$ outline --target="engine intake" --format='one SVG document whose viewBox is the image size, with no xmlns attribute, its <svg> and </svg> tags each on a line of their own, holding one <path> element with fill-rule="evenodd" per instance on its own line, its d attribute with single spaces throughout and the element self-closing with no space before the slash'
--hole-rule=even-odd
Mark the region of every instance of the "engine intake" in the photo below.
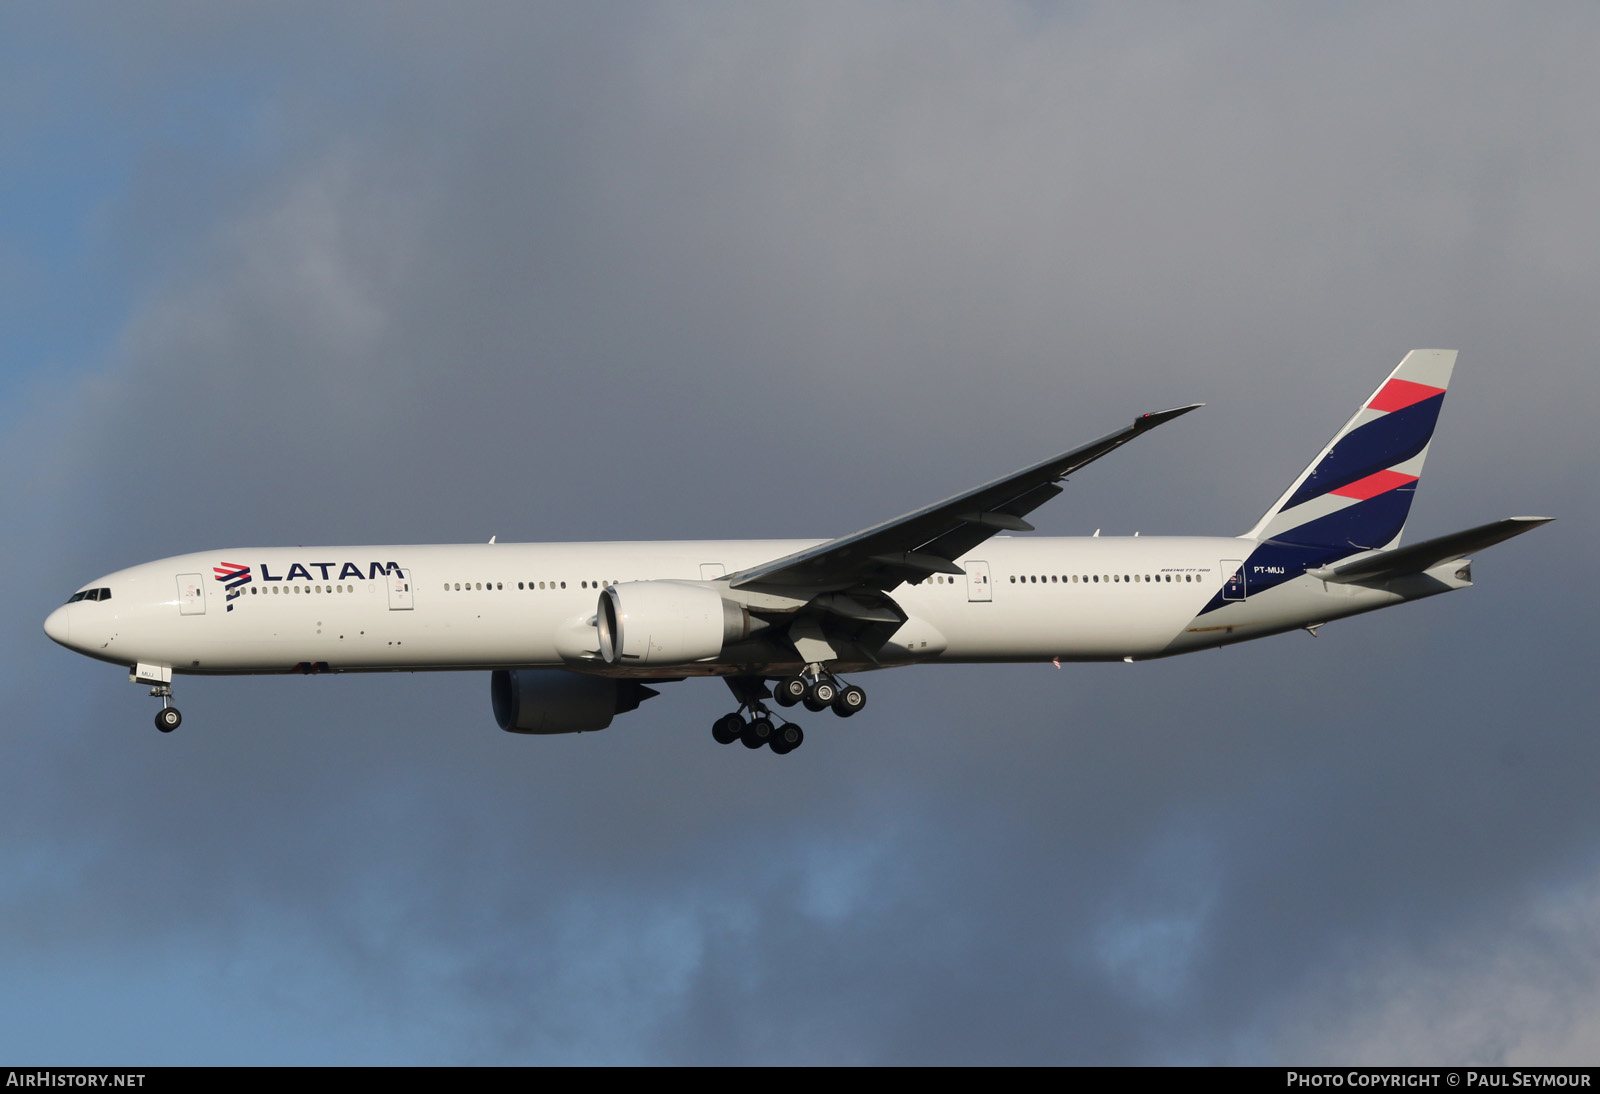
<svg viewBox="0 0 1600 1094">
<path fill-rule="evenodd" d="M 752 630 L 750 613 L 740 605 L 724 600 L 713 587 L 672 581 L 646 581 L 611 585 L 600 596 L 596 621 L 602 659 L 612 665 L 664 665 L 689 663 L 715 657 L 727 644 L 748 638 Z"/>
<path fill-rule="evenodd" d="M 615 715 L 633 710 L 644 700 L 660 693 L 638 681 L 589 676 L 558 669 L 543 670 L 497 670 L 491 674 L 491 697 L 495 718 L 501 729 L 511 732 L 534 734 L 553 734 L 599 730 L 608 727 Z"/>
</svg>

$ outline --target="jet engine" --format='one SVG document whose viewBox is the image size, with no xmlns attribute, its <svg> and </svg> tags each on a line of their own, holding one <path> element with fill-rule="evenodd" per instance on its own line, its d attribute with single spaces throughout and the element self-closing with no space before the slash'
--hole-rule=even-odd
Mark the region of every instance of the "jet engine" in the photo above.
<svg viewBox="0 0 1600 1094">
<path fill-rule="evenodd" d="M 669 580 L 612 584 L 600 596 L 596 621 L 602 658 L 609 664 L 642 665 L 681 664 L 713 658 L 728 644 L 749 637 L 753 628 L 747 609 L 722 598 L 714 588 Z"/>
<path fill-rule="evenodd" d="M 509 732 L 533 734 L 553 734 L 599 730 L 608 727 L 615 715 L 633 710 L 644 700 L 660 693 L 637 681 L 591 676 L 556 669 L 546 670 L 497 670 L 491 674 L 491 696 L 495 717 L 500 728 Z"/>
</svg>

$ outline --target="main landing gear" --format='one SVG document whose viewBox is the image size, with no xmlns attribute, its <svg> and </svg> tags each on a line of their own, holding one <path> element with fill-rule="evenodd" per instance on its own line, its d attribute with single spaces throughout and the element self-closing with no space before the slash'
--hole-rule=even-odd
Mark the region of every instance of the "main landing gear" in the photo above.
<svg viewBox="0 0 1600 1094">
<path fill-rule="evenodd" d="M 824 672 L 817 665 L 811 673 L 781 679 L 774 687 L 774 699 L 780 706 L 789 707 L 801 702 L 809 711 L 818 712 L 830 708 L 840 717 L 850 717 L 865 707 L 866 692 L 857 685 L 841 685 L 832 675 Z"/>
<path fill-rule="evenodd" d="M 727 677 L 726 682 L 740 703 L 740 709 L 717 720 L 712 727 L 712 735 L 719 744 L 732 744 L 736 739 L 752 750 L 766 746 L 779 755 L 786 754 L 803 744 L 805 732 L 796 724 L 776 720 L 763 701 L 769 693 L 764 683 L 756 678 Z M 804 674 L 780 679 L 769 692 L 777 704 L 786 708 L 802 703 L 814 713 L 830 708 L 840 717 L 849 717 L 864 708 L 866 700 L 865 690 L 855 685 L 842 685 L 819 665 L 810 665 Z M 747 710 L 751 714 L 748 720 L 743 716 Z"/>
<path fill-rule="evenodd" d="M 751 750 L 766 746 L 779 755 L 786 754 L 803 743 L 804 734 L 800 727 L 792 723 L 775 723 L 765 709 L 752 710 L 753 717 L 748 721 L 738 712 L 731 713 L 717 720 L 712 727 L 713 738 L 720 744 L 730 744 L 738 740 Z"/>
</svg>

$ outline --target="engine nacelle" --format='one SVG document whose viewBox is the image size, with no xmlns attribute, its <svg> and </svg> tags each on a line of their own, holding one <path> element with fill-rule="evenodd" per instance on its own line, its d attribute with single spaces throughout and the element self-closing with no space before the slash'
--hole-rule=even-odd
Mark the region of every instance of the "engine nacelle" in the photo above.
<svg viewBox="0 0 1600 1094">
<path fill-rule="evenodd" d="M 675 581 L 648 581 L 615 584 L 605 589 L 598 602 L 597 625 L 601 656 L 608 664 L 665 665 L 689 663 L 715 657 L 727 644 L 749 637 L 752 623 L 747 609 L 723 599 L 714 588 Z"/>
<path fill-rule="evenodd" d="M 590 676 L 558 669 L 545 670 L 497 670 L 491 674 L 491 697 L 496 721 L 504 731 L 531 734 L 553 734 L 599 730 L 608 727 L 615 715 L 633 710 L 645 699 L 659 693 L 637 681 Z"/>
</svg>

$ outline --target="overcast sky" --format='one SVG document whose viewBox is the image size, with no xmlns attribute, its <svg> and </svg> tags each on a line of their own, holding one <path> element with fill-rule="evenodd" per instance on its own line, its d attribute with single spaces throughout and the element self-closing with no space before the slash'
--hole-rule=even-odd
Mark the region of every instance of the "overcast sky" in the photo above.
<svg viewBox="0 0 1600 1094">
<path fill-rule="evenodd" d="M 29 4 L 0 11 L 0 631 L 7 745 L 0 789 L 0 1057 L 18 1063 L 980 1063 L 1595 1062 L 1600 1026 L 1600 740 L 1595 728 L 1596 350 L 1600 326 L 1600 10 L 1591 5 L 991 4 Z M 1406 350 L 1462 351 L 1407 536 L 1416 539 L 1519 513 L 1560 520 L 1478 558 L 1474 590 L 1300 634 L 1142 666 L 924 667 L 863 678 L 872 703 L 850 723 L 812 715 L 805 747 L 787 758 L 714 745 L 708 725 L 732 706 L 720 683 L 684 681 L 600 734 L 529 740 L 495 728 L 485 674 L 179 680 L 183 728 L 161 737 L 142 687 L 45 639 L 45 614 L 96 575 L 173 553 L 245 545 L 843 535 L 1101 435 L 1139 412 L 1201 400 L 1209 406 L 1092 466 L 1034 518 L 1042 534 L 1238 534 L 1250 526 Z"/>
</svg>

